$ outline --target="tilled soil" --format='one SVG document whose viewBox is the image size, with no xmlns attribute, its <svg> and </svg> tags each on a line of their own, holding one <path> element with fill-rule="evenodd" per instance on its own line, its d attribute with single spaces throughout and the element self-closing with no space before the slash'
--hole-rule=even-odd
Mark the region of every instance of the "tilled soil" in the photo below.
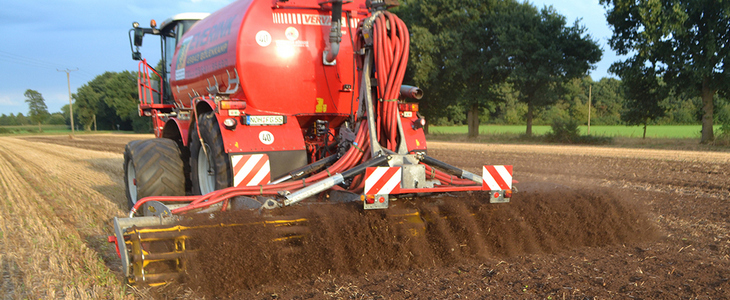
<svg viewBox="0 0 730 300">
<path fill-rule="evenodd" d="M 514 164 L 518 190 L 510 204 L 488 204 L 480 193 L 449 195 L 426 199 L 398 200 L 390 211 L 364 212 L 357 207 L 324 205 L 289 208 L 279 213 L 306 217 L 309 233 L 290 241 L 276 242 L 277 230 L 264 227 L 238 227 L 201 233 L 195 237 L 202 251 L 192 259 L 185 282 L 154 289 L 137 291 L 137 296 L 161 298 L 310 299 L 442 299 L 470 298 L 561 299 L 728 299 L 730 239 L 727 218 L 730 213 L 730 153 L 579 147 L 429 143 L 429 155 L 477 173 L 483 164 Z M 113 135 L 86 135 L 69 143 L 68 137 L 32 137 L 32 142 L 3 138 L 3 145 L 18 143 L 31 147 L 59 149 L 45 158 L 50 162 L 79 150 L 57 144 L 119 153 L 113 159 L 91 158 L 78 162 L 101 166 L 120 161 L 124 144 L 135 136 Z M 418 211 L 425 224 L 401 222 L 391 217 L 399 211 Z M 217 216 L 215 222 L 254 222 L 255 216 L 230 213 Z M 107 247 L 90 245 L 116 274 L 114 258 Z M 45 166 L 58 182 L 46 190 L 62 189 L 64 164 L 57 168 Z M 87 201 L 115 206 L 121 199 L 102 189 L 100 198 Z M 7 267 L 3 259 L 3 278 L 13 278 L 24 266 L 22 261 L 10 260 L 16 267 Z M 26 154 L 11 147 L 2 147 L 0 160 Z M 120 167 L 102 173 L 116 182 L 121 181 Z M 95 187 L 91 178 L 82 171 L 73 171 L 78 180 Z M 3 291 L 12 298 L 21 287 Z M 16 164 L 16 171 L 24 173 L 22 164 Z M 93 236 L 89 228 L 79 232 Z M 16 281 L 4 279 L 3 286 Z M 67 196 L 66 201 L 82 201 Z"/>
</svg>

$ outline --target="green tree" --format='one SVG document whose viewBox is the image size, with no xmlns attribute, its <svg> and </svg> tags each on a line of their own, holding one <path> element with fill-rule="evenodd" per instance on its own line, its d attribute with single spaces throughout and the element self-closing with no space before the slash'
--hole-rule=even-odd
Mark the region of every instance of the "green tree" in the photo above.
<svg viewBox="0 0 730 300">
<path fill-rule="evenodd" d="M 595 82 L 592 88 L 592 104 L 594 108 L 592 112 L 592 124 L 601 125 L 617 125 L 621 124 L 621 114 L 624 104 L 624 97 L 621 91 L 621 80 L 613 78 L 603 78 L 597 82 Z"/>
<path fill-rule="evenodd" d="M 46 120 L 47 124 L 52 125 L 65 125 L 65 118 L 62 113 L 58 112 L 57 112 L 50 114 L 50 117 Z"/>
<path fill-rule="evenodd" d="M 23 113 L 19 113 L 15 116 L 16 124 L 17 125 L 29 125 L 30 123 L 30 122 L 27 117 L 22 114 Z M 11 115 L 12 117 L 12 114 Z"/>
<path fill-rule="evenodd" d="M 611 67 L 610 71 L 619 75 L 622 79 L 625 95 L 625 109 L 622 114 L 622 120 L 628 125 L 643 125 L 643 137 L 645 140 L 647 126 L 651 123 L 661 118 L 665 115 L 665 110 L 659 103 L 668 97 L 669 91 L 666 85 L 656 74 L 654 66 L 643 61 L 635 61 L 629 60 L 625 62 L 616 64 Z"/>
<path fill-rule="evenodd" d="M 24 96 L 26 97 L 25 101 L 29 106 L 29 117 L 31 121 L 38 124 L 39 131 L 42 131 L 41 124 L 43 122 L 47 119 L 50 114 L 49 113 L 44 99 L 40 93 L 31 89 L 25 90 Z"/>
<path fill-rule="evenodd" d="M 136 82 L 136 75 L 128 71 L 121 72 L 107 72 L 97 76 L 91 81 L 85 84 L 79 88 L 74 96 L 76 103 L 74 107 L 74 114 L 84 126 L 85 130 L 90 130 L 95 118 L 99 127 L 103 129 L 117 129 L 118 124 L 120 129 L 128 130 L 133 129 L 133 124 L 139 123 L 134 120 L 139 118 L 137 108 L 138 102 Z"/>
<path fill-rule="evenodd" d="M 14 125 L 15 121 L 12 112 L 10 116 L 9 116 L 5 114 L 0 115 L 0 126 L 5 126 Z"/>
<path fill-rule="evenodd" d="M 730 1 L 704 0 L 647 0 L 643 1 L 627 0 L 599 0 L 607 10 L 607 21 L 613 28 L 613 34 L 610 40 L 610 46 L 622 55 L 635 55 L 637 61 L 647 61 L 656 66 L 656 73 L 661 76 L 667 84 L 680 93 L 690 94 L 700 96 L 703 102 L 702 133 L 701 143 L 708 143 L 714 139 L 713 126 L 714 95 L 720 90 L 727 90 L 730 85 L 730 46 L 730 5 Z"/>
<path fill-rule="evenodd" d="M 429 94 L 429 100 L 423 107 L 423 113 L 432 120 L 441 117 L 441 112 L 450 107 L 461 106 L 467 109 L 468 136 L 473 137 L 478 136 L 479 118 L 480 112 L 492 102 L 499 100 L 499 85 L 503 83 L 509 73 L 504 67 L 507 58 L 502 54 L 493 30 L 496 25 L 494 15 L 510 5 L 516 5 L 516 1 L 499 1 L 429 0 L 415 1 L 411 0 L 405 2 L 395 11 L 409 26 L 412 35 L 409 61 L 410 69 L 408 75 L 415 84 L 421 86 Z"/>
<path fill-rule="evenodd" d="M 602 50 L 586 31 L 585 27 L 580 25 L 578 20 L 571 26 L 566 26 L 565 17 L 556 12 L 552 7 L 545 7 L 538 12 L 537 8 L 526 2 L 513 9 L 500 14 L 494 29 L 498 34 L 499 45 L 503 48 L 504 54 L 509 62 L 508 66 L 511 71 L 509 81 L 519 93 L 519 100 L 527 105 L 526 122 L 526 135 L 531 136 L 533 119 L 537 109 L 547 107 L 555 103 L 563 93 L 563 83 L 571 79 L 584 76 L 602 56 Z"/>
</svg>

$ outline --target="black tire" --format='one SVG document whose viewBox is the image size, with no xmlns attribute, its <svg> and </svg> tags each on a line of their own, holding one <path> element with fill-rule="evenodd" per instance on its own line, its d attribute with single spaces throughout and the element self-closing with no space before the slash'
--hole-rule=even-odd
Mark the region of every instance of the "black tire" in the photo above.
<svg viewBox="0 0 730 300">
<path fill-rule="evenodd" d="M 125 189 L 130 210 L 139 199 L 150 196 L 185 196 L 185 177 L 183 171 L 183 162 L 176 142 L 172 140 L 163 138 L 133 141 L 126 145 L 124 156 L 124 171 Z"/>
<path fill-rule="evenodd" d="M 198 124 L 200 136 L 195 128 L 195 124 L 191 127 L 190 156 L 191 176 L 193 193 L 197 195 L 207 194 L 213 191 L 229 187 L 231 186 L 230 163 L 224 147 L 220 128 L 215 115 L 212 111 L 208 113 L 200 114 Z M 207 155 L 207 162 L 200 160 Z M 203 151 L 202 145 L 205 145 L 207 151 Z M 200 137 L 202 137 L 203 144 L 201 145 Z"/>
</svg>

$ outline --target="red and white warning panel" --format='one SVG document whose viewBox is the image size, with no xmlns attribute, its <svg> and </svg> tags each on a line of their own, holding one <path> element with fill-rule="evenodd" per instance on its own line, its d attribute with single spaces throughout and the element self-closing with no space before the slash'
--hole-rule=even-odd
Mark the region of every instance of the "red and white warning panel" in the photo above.
<svg viewBox="0 0 730 300">
<path fill-rule="evenodd" d="M 503 166 L 505 165 L 483 165 L 482 186 L 483 190 L 490 190 L 494 191 L 499 190 L 512 190 L 512 179 L 513 169 L 511 165 Z"/>
<path fill-rule="evenodd" d="M 270 182 L 271 178 L 269 158 L 267 154 L 239 154 L 235 155 L 231 155 L 231 165 L 233 166 L 234 182 L 234 186 L 249 186 L 264 185 Z"/>
<path fill-rule="evenodd" d="M 396 194 L 400 192 L 402 176 L 402 167 L 369 167 L 366 171 L 364 194 L 371 195 Z"/>
</svg>

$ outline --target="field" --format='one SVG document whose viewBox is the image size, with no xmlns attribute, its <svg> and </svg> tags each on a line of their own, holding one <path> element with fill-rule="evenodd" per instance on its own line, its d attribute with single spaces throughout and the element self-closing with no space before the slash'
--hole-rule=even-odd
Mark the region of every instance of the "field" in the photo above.
<svg viewBox="0 0 730 300">
<path fill-rule="evenodd" d="M 659 126 L 647 126 L 647 138 L 700 138 L 701 125 L 663 125 Z M 643 127 L 639 126 L 594 126 L 590 127 L 591 135 L 613 137 L 641 138 L 643 134 Z M 480 125 L 480 134 L 524 134 L 526 128 L 525 125 Z M 467 126 L 429 126 L 429 132 L 433 134 L 467 134 Z M 534 125 L 532 134 L 543 135 L 551 130 L 550 126 L 546 125 Z M 581 134 L 587 134 L 587 125 L 579 126 Z M 716 134 L 721 126 L 715 126 L 714 129 Z"/>
<path fill-rule="evenodd" d="M 482 164 L 514 164 L 518 190 L 510 204 L 484 204 L 481 194 L 446 195 L 431 201 L 427 199 L 397 201 L 395 207 L 412 205 L 431 217 L 424 237 L 410 239 L 401 234 L 377 212 L 364 213 L 354 207 L 338 206 L 319 209 L 298 208 L 321 217 L 302 247 L 309 256 L 281 256 L 263 232 L 224 231 L 199 237 L 210 245 L 205 255 L 194 258 L 188 279 L 160 288 L 131 288 L 123 285 L 115 249 L 106 242 L 112 217 L 126 215 L 121 154 L 127 141 L 151 136 L 103 134 L 99 135 L 0 137 L 0 292 L 5 299 L 121 299 L 144 298 L 167 299 L 457 299 L 725 299 L 730 288 L 730 153 L 720 152 L 643 149 L 621 149 L 602 147 L 488 144 L 429 142 L 429 155 L 477 173 Z"/>
</svg>

